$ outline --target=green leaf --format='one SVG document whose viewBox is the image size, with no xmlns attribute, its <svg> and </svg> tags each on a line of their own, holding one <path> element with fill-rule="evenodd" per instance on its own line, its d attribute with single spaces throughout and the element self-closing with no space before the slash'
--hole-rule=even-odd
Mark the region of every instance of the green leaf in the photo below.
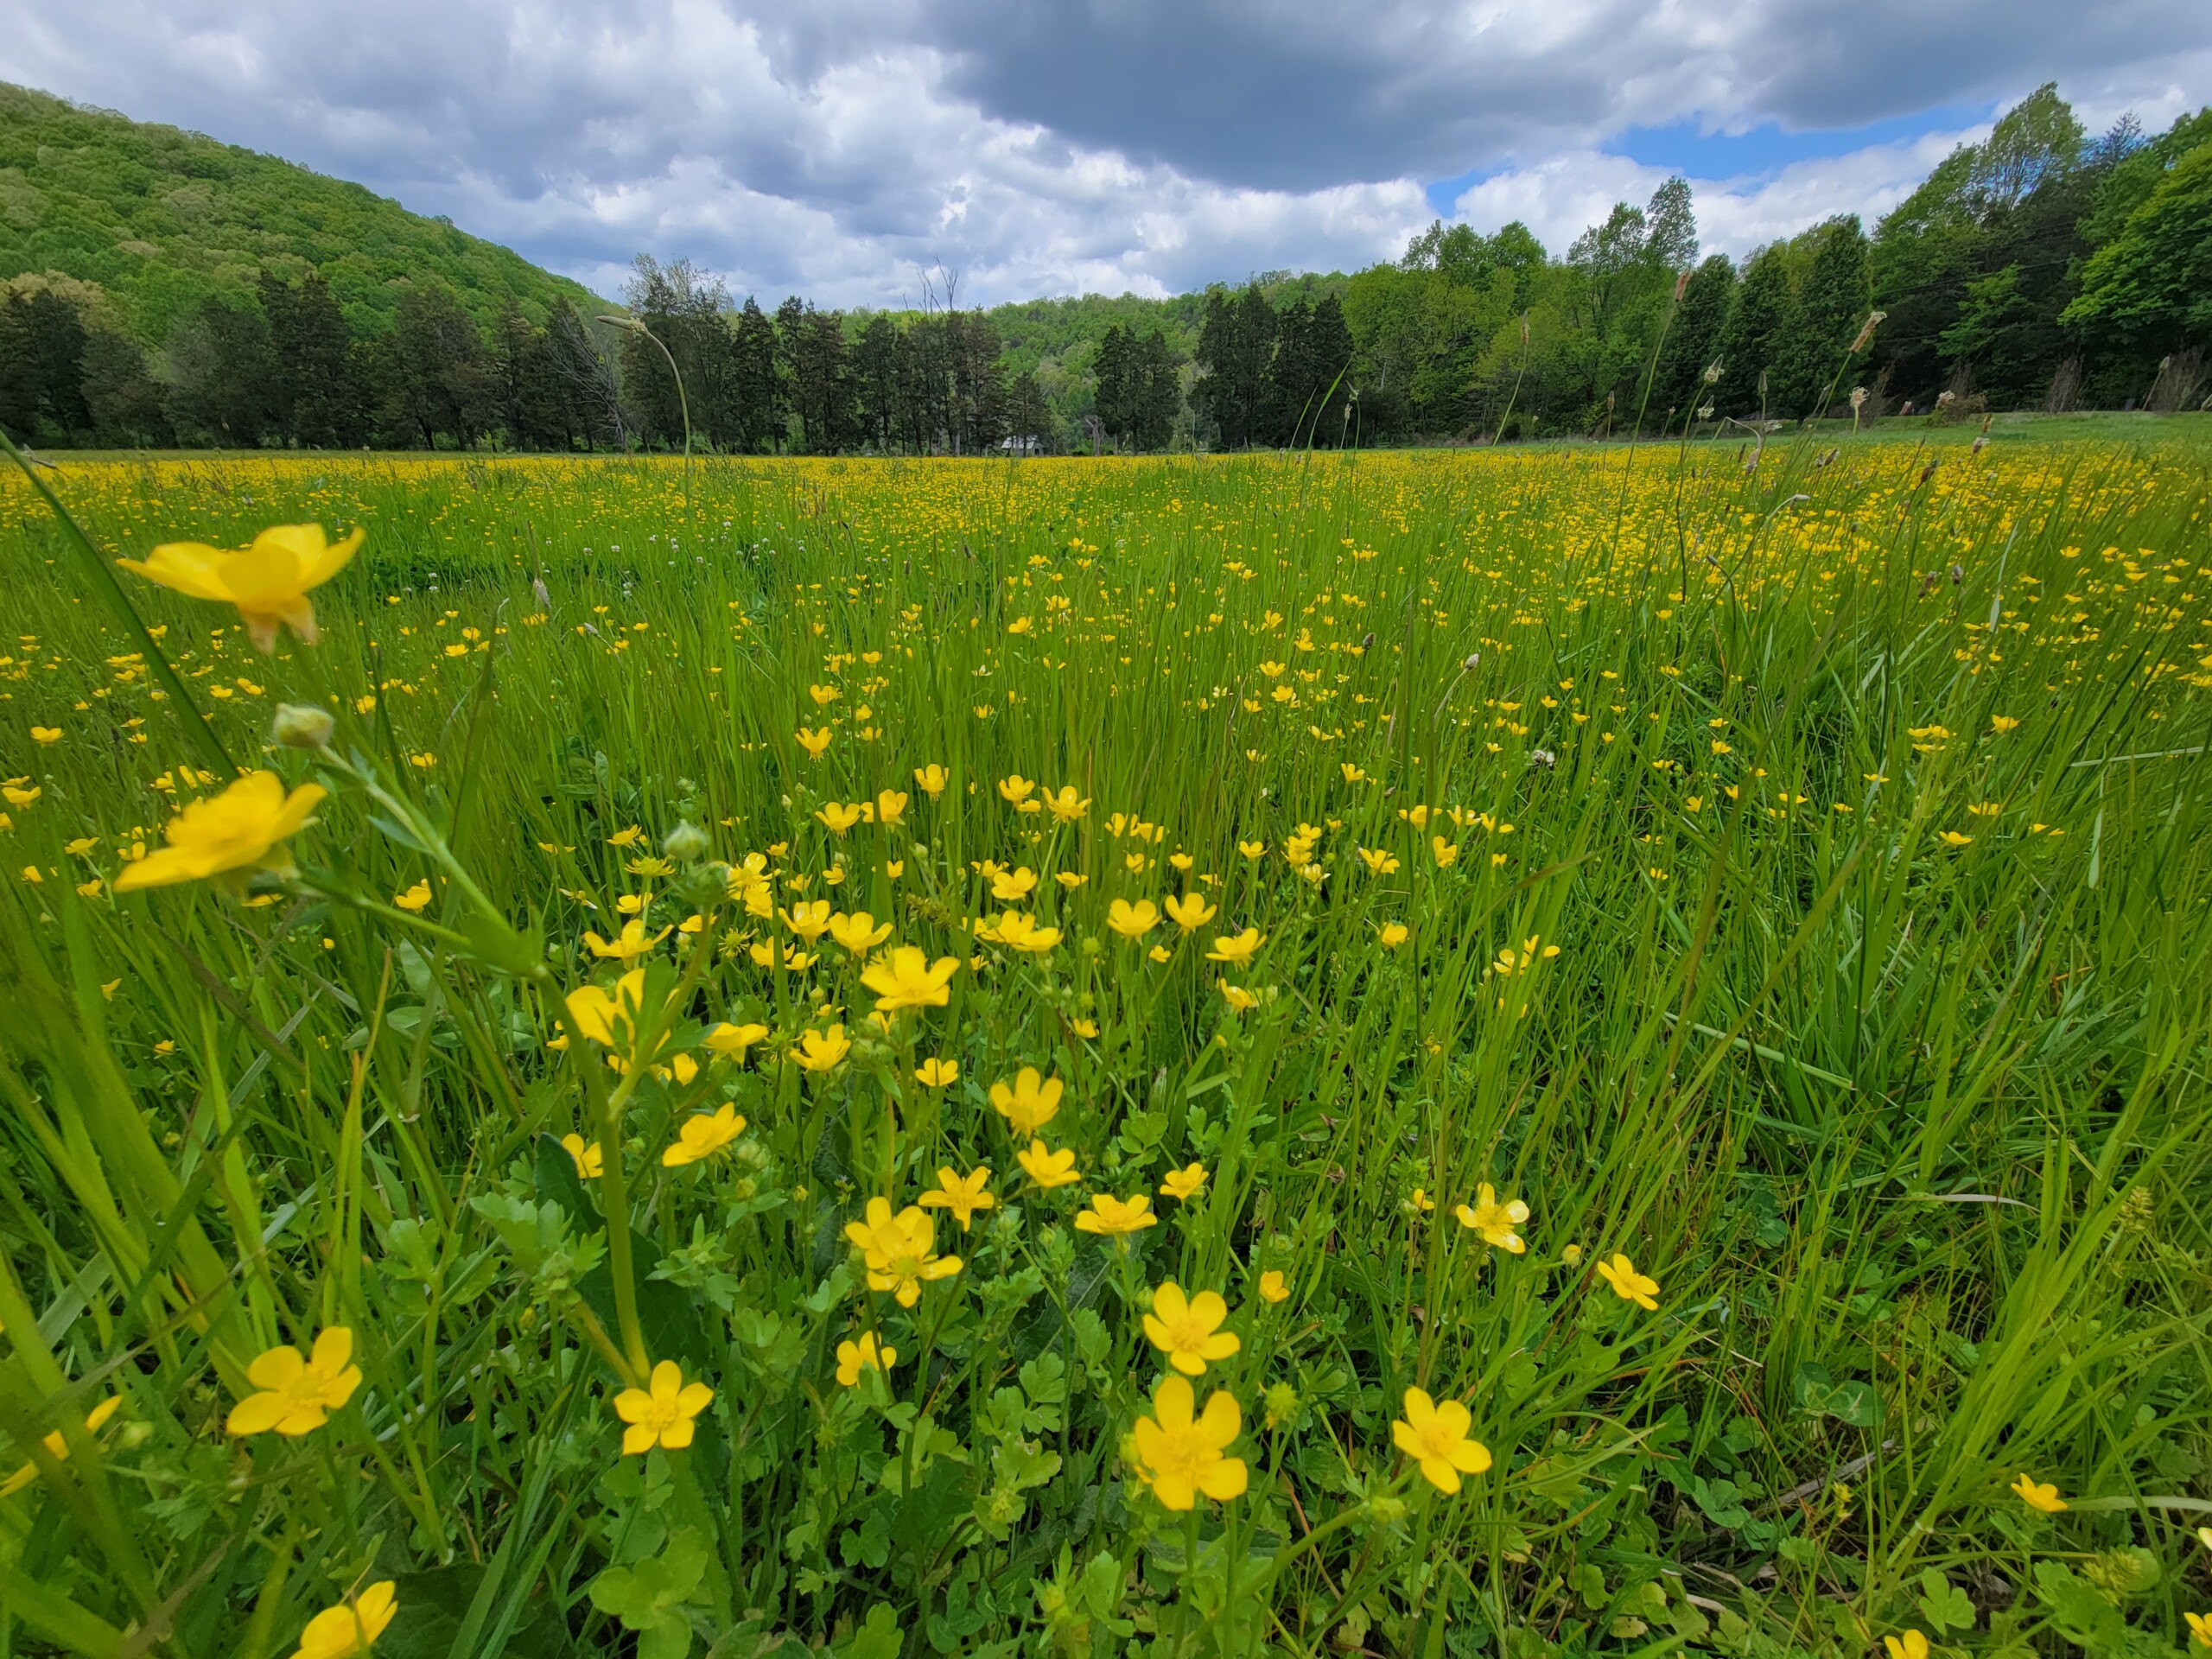
<svg viewBox="0 0 2212 1659">
<path fill-rule="evenodd" d="M 1925 1622 L 1941 1634 L 1971 1629 L 1976 1622 L 1976 1611 L 1970 1598 L 1935 1569 L 1926 1569 L 1920 1575 L 1922 1592 L 1916 1602 Z"/>
<path fill-rule="evenodd" d="M 643 1632 L 658 1627 L 697 1591 L 708 1562 L 707 1547 L 696 1529 L 684 1526 L 671 1533 L 661 1554 L 628 1567 L 611 1567 L 594 1578 L 588 1592 L 594 1607 L 620 1619 L 628 1630 Z M 689 1625 L 683 1626 L 688 1647 Z"/>
<path fill-rule="evenodd" d="M 832 1649 L 836 1659 L 898 1659 L 904 1642 L 894 1610 L 889 1604 L 878 1602 L 868 1608 L 863 1622 L 845 1641 Z"/>
<path fill-rule="evenodd" d="M 1732 1531 L 1744 1527 L 1752 1517 L 1736 1484 L 1726 1479 L 1708 1480 L 1701 1477 L 1692 1478 L 1688 1494 L 1700 1510 L 1715 1525 Z"/>
</svg>

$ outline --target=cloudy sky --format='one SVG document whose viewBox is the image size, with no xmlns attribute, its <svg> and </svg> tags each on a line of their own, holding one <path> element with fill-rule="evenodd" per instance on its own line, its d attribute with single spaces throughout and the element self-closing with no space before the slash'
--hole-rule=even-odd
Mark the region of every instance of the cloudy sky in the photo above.
<svg viewBox="0 0 2212 1659">
<path fill-rule="evenodd" d="M 1485 230 L 1520 218 L 1555 252 L 1617 199 L 1641 200 L 1673 171 L 1693 179 L 1705 246 L 1737 253 L 1840 210 L 1875 216 L 2014 98 L 2052 78 L 2094 128 L 2132 109 L 2153 130 L 2212 98 L 2212 6 L 2204 0 L 381 0 L 367 7 L 294 0 L 73 0 L 14 13 L 0 40 L 0 79 L 203 131 L 352 179 L 614 294 L 633 252 L 691 257 L 768 302 L 793 290 L 837 305 L 917 302 L 926 271 L 957 272 L 963 303 L 1080 292 L 1170 294 L 1268 269 L 1352 269 L 1394 256 L 1434 215 Z"/>
</svg>

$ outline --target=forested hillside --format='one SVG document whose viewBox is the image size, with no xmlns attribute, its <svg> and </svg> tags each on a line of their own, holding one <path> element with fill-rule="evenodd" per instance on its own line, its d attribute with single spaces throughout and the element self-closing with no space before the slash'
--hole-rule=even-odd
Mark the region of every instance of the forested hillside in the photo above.
<svg viewBox="0 0 2212 1659">
<path fill-rule="evenodd" d="M 2130 118 L 2094 138 L 2050 86 L 2005 114 L 1985 143 L 1960 148 L 1872 230 L 1840 214 L 1736 261 L 1701 251 L 1691 187 L 1674 178 L 1642 205 L 1622 202 L 1556 257 L 1518 223 L 1489 235 L 1439 220 L 1395 261 L 1344 276 L 1272 272 L 1166 301 L 1095 296 L 901 313 L 827 310 L 802 297 L 739 296 L 686 260 L 639 257 L 624 296 L 636 329 L 594 321 L 604 302 L 500 249 L 283 162 L 7 88 L 0 99 L 0 425 L 45 443 L 525 448 L 694 447 L 746 454 L 1183 449 L 1675 432 L 1693 424 L 1915 415 L 1951 420 L 2005 409 L 2195 409 L 2204 398 L 2212 325 L 2212 110 L 2149 136 Z"/>
<path fill-rule="evenodd" d="M 98 285 L 116 306 L 118 321 L 144 339 L 161 340 L 175 320 L 209 296 L 251 290 L 264 270 L 289 278 L 319 270 L 355 331 L 389 329 L 406 285 L 429 276 L 450 289 L 471 316 L 488 327 L 509 302 L 538 323 L 561 298 L 581 308 L 598 303 L 583 286 L 543 270 L 503 247 L 466 234 L 442 219 L 418 216 L 356 184 L 326 177 L 281 160 L 163 125 L 139 123 L 17 87 L 0 84 L 0 279 L 53 272 Z"/>
</svg>

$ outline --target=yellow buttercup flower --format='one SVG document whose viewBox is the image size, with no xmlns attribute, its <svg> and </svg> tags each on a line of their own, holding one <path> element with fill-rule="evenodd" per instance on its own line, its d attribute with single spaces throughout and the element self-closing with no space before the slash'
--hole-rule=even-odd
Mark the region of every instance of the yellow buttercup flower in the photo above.
<svg viewBox="0 0 2212 1659">
<path fill-rule="evenodd" d="M 2069 1506 L 2061 1496 L 2055 1483 L 2038 1483 L 2024 1471 L 2018 1476 L 2011 1489 L 2030 1507 L 2041 1512 L 2055 1514 L 2066 1510 Z"/>
<path fill-rule="evenodd" d="M 1108 925 L 1125 938 L 1135 939 L 1141 937 L 1154 927 L 1160 918 L 1158 906 L 1149 899 L 1139 900 L 1134 905 L 1126 899 L 1116 899 L 1109 906 Z"/>
<path fill-rule="evenodd" d="M 1029 801 L 1037 786 L 1033 781 L 1024 779 L 1017 773 L 1001 780 L 997 786 L 1001 797 L 1018 809 L 1036 810 L 1034 804 Z"/>
<path fill-rule="evenodd" d="M 2212 1615 L 2190 1611 L 2184 1613 L 2184 1618 L 2193 1642 L 2199 1646 L 2212 1649 Z"/>
<path fill-rule="evenodd" d="M 646 937 L 643 920 L 633 918 L 625 923 L 617 937 L 612 940 L 604 939 L 594 931 L 587 931 L 583 940 L 595 958 L 620 961 L 626 966 L 640 957 L 649 953 L 673 931 L 666 926 L 651 938 Z"/>
<path fill-rule="evenodd" d="M 645 969 L 633 969 L 620 976 L 611 991 L 597 985 L 584 985 L 569 995 L 564 1002 L 571 1020 L 587 1038 L 607 1047 L 626 1048 L 633 1044 L 639 1034 Z"/>
<path fill-rule="evenodd" d="M 957 1274 L 963 1264 L 959 1256 L 939 1256 L 933 1250 L 933 1225 L 925 1210 L 912 1205 L 894 1214 L 887 1199 L 879 1197 L 869 1199 L 864 1221 L 849 1223 L 844 1230 L 849 1240 L 862 1250 L 871 1290 L 892 1292 L 900 1306 L 912 1307 L 918 1300 L 921 1285 Z"/>
<path fill-rule="evenodd" d="M 1925 1635 L 1917 1629 L 1908 1629 L 1900 1635 L 1885 1635 L 1882 1639 L 1888 1659 L 1929 1659 L 1930 1645 Z"/>
<path fill-rule="evenodd" d="M 893 826 L 900 823 L 909 801 L 908 793 L 887 788 L 878 792 L 874 804 L 876 822 L 882 826 Z"/>
<path fill-rule="evenodd" d="M 834 736 L 833 728 L 827 727 L 817 729 L 802 726 L 795 732 L 796 740 L 812 759 L 818 760 L 830 747 Z"/>
<path fill-rule="evenodd" d="M 396 896 L 393 902 L 398 908 L 411 912 L 419 912 L 427 907 L 433 897 L 431 885 L 427 879 L 416 880 L 406 892 Z"/>
<path fill-rule="evenodd" d="M 938 1188 L 923 1193 L 918 1201 L 924 1208 L 948 1208 L 963 1233 L 969 1230 L 973 1213 L 995 1207 L 996 1198 L 987 1189 L 991 1172 L 987 1165 L 963 1177 L 950 1166 L 942 1166 L 938 1170 Z"/>
<path fill-rule="evenodd" d="M 1459 848 L 1456 843 L 1441 836 L 1432 836 L 1432 850 L 1436 864 L 1440 868 L 1449 867 L 1456 862 L 1459 855 Z"/>
<path fill-rule="evenodd" d="M 1085 816 L 1091 803 L 1088 798 L 1080 798 L 1075 785 L 1064 785 L 1056 792 L 1047 789 L 1039 798 L 1058 823 L 1065 823 L 1078 821 Z"/>
<path fill-rule="evenodd" d="M 1481 1473 L 1491 1466 L 1491 1453 L 1479 1442 L 1467 1437 L 1471 1416 L 1466 1406 L 1454 1400 L 1438 1403 L 1419 1388 L 1408 1388 L 1403 1396 L 1404 1418 L 1393 1422 L 1393 1439 L 1399 1450 L 1417 1462 L 1425 1478 L 1440 1491 L 1451 1495 L 1460 1491 L 1463 1474 Z"/>
<path fill-rule="evenodd" d="M 1007 949 L 1027 954 L 1041 956 L 1050 951 L 1062 938 L 1062 931 L 1057 928 L 1040 926 L 1033 917 L 1022 912 L 1010 912 L 1001 915 L 988 934 L 979 932 L 978 937 L 989 938 Z"/>
<path fill-rule="evenodd" d="M 629 1388 L 618 1394 L 613 1402 L 616 1414 L 626 1425 L 622 1444 L 623 1455 L 641 1455 L 658 1446 L 669 1450 L 681 1450 L 693 1443 L 696 1417 L 714 1400 L 713 1389 L 700 1381 L 685 1384 L 678 1363 L 664 1359 L 653 1367 L 646 1389 Z"/>
<path fill-rule="evenodd" d="M 561 1144 L 571 1158 L 580 1179 L 598 1179 L 604 1173 L 603 1155 L 601 1143 L 595 1141 L 587 1144 L 580 1134 L 571 1133 L 562 1137 Z"/>
<path fill-rule="evenodd" d="M 42 727 L 35 724 L 29 727 L 29 734 L 34 741 L 42 746 L 51 745 L 60 741 L 64 734 L 60 728 Z"/>
<path fill-rule="evenodd" d="M 1194 1197 L 1205 1185 L 1208 1179 L 1208 1173 L 1202 1164 L 1194 1161 L 1181 1169 L 1168 1172 L 1159 1189 L 1160 1194 L 1186 1201 Z"/>
<path fill-rule="evenodd" d="M 1171 896 L 1165 902 L 1165 912 L 1185 933 L 1192 931 L 1213 919 L 1217 913 L 1217 907 L 1208 904 L 1202 894 L 1186 894 L 1179 898 Z"/>
<path fill-rule="evenodd" d="M 918 786 L 934 799 L 942 794 L 949 781 L 950 776 L 945 767 L 933 763 L 915 770 L 914 778 Z"/>
<path fill-rule="evenodd" d="M 804 1069 L 818 1072 L 831 1070 L 844 1058 L 852 1046 L 842 1023 L 834 1023 L 824 1031 L 808 1029 L 802 1033 L 794 1058 Z"/>
<path fill-rule="evenodd" d="M 114 880 L 118 893 L 210 877 L 226 878 L 240 884 L 255 870 L 289 874 L 293 864 L 282 842 L 312 822 L 310 815 L 327 792 L 317 784 L 304 784 L 288 792 L 275 772 L 258 770 L 231 784 L 221 795 L 191 802 L 163 830 L 168 845 L 125 865 Z"/>
<path fill-rule="evenodd" d="M 706 1033 L 704 1040 L 709 1051 L 718 1058 L 733 1058 L 741 1062 L 747 1051 L 769 1035 L 768 1026 L 756 1022 L 734 1024 L 726 1021 L 718 1023 Z"/>
<path fill-rule="evenodd" d="M 933 964 L 922 949 L 901 945 L 892 951 L 888 960 L 871 965 L 861 975 L 861 984 L 877 995 L 876 1013 L 891 1014 L 908 1007 L 945 1007 L 950 1000 L 950 982 L 957 970 L 959 963 L 951 957 L 938 957 Z"/>
<path fill-rule="evenodd" d="M 1227 1390 L 1215 1391 L 1201 1414 L 1194 1414 L 1195 1397 L 1191 1383 L 1183 1376 L 1172 1374 L 1162 1379 L 1154 1390 L 1152 1415 L 1138 1418 L 1131 1435 L 1137 1471 L 1165 1508 L 1179 1512 L 1191 1510 L 1200 1494 L 1224 1503 L 1244 1493 L 1249 1476 L 1243 1461 L 1224 1455 L 1241 1431 L 1241 1410 Z"/>
<path fill-rule="evenodd" d="M 1263 937 L 1256 928 L 1248 927 L 1235 936 L 1217 936 L 1213 949 L 1207 953 L 1207 959 L 1241 968 L 1250 962 L 1264 941 Z"/>
<path fill-rule="evenodd" d="M 1017 1135 L 1032 1136 L 1057 1115 L 1065 1088 L 1058 1077 L 1044 1078 L 1034 1066 L 1022 1066 L 1011 1085 L 1004 1082 L 995 1083 L 989 1090 L 992 1105 L 1008 1122 Z"/>
<path fill-rule="evenodd" d="M 1528 1205 L 1517 1198 L 1500 1203 L 1493 1186 L 1486 1182 L 1478 1185 L 1477 1204 L 1472 1207 L 1462 1204 L 1453 1211 L 1463 1226 L 1479 1234 L 1488 1244 L 1517 1255 L 1524 1252 L 1527 1245 L 1515 1229 L 1528 1219 L 1530 1213 Z"/>
<path fill-rule="evenodd" d="M 957 1061 L 932 1058 L 921 1063 L 915 1073 L 916 1080 L 927 1088 L 945 1088 L 958 1078 L 959 1071 Z"/>
<path fill-rule="evenodd" d="M 679 1128 L 678 1139 L 664 1151 L 660 1162 L 666 1167 L 679 1167 L 712 1157 L 733 1143 L 747 1127 L 747 1119 L 735 1112 L 734 1105 L 725 1103 L 713 1114 L 696 1113 L 688 1116 Z"/>
<path fill-rule="evenodd" d="M 1222 995 L 1232 1011 L 1241 1014 L 1258 1007 L 1260 999 L 1255 994 L 1224 980 L 1219 983 Z"/>
<path fill-rule="evenodd" d="M 293 1659 L 356 1659 L 371 1652 L 373 1645 L 391 1623 L 397 1611 L 396 1580 L 387 1580 L 370 1585 L 356 1599 L 334 1605 L 314 1615 L 303 1630 Z"/>
<path fill-rule="evenodd" d="M 810 947 L 830 927 L 832 916 L 832 906 L 827 899 L 817 901 L 798 901 L 782 915 L 787 928 Z"/>
<path fill-rule="evenodd" d="M 1400 868 L 1400 860 L 1385 849 L 1372 849 L 1363 847 L 1357 849 L 1359 857 L 1373 874 L 1380 875 L 1395 873 Z"/>
<path fill-rule="evenodd" d="M 1229 1313 L 1224 1298 L 1210 1289 L 1189 1298 L 1173 1280 L 1160 1286 L 1154 1294 L 1153 1311 L 1143 1317 L 1142 1327 L 1148 1340 L 1168 1357 L 1169 1363 L 1177 1370 L 1194 1377 L 1203 1373 L 1207 1364 L 1235 1355 L 1241 1348 L 1241 1339 L 1234 1333 L 1218 1330 Z"/>
<path fill-rule="evenodd" d="M 339 543 L 329 543 L 320 524 L 276 526 L 262 531 L 245 550 L 222 550 L 192 542 L 156 545 L 144 561 L 118 560 L 119 565 L 158 584 L 193 597 L 235 605 L 253 645 L 264 654 L 273 652 L 280 627 L 289 626 L 307 645 L 315 644 L 319 634 L 308 592 L 333 577 L 347 564 L 364 538 L 359 529 Z"/>
<path fill-rule="evenodd" d="M 1140 1193 L 1124 1201 L 1107 1193 L 1094 1194 L 1090 1208 L 1078 1211 L 1074 1221 L 1077 1230 L 1102 1236 L 1118 1236 L 1129 1235 L 1157 1224 L 1159 1217 L 1150 1212 L 1150 1198 Z"/>
<path fill-rule="evenodd" d="M 1656 1280 L 1636 1270 L 1630 1258 L 1624 1254 L 1616 1253 L 1611 1258 L 1598 1264 L 1597 1271 L 1622 1299 L 1634 1302 L 1647 1311 L 1656 1311 L 1657 1304 L 1655 1299 L 1660 1287 Z"/>
<path fill-rule="evenodd" d="M 834 802 L 826 802 L 814 816 L 835 834 L 841 837 L 861 821 L 865 807 L 861 804 L 844 804 Z"/>
<path fill-rule="evenodd" d="M 863 1369 L 886 1375 L 897 1363 L 899 1351 L 887 1344 L 879 1346 L 874 1333 L 863 1332 L 856 1339 L 840 1341 L 836 1351 L 836 1380 L 845 1388 L 857 1385 Z"/>
<path fill-rule="evenodd" d="M 289 1437 L 301 1436 L 325 1424 L 329 1412 L 345 1406 L 361 1382 L 361 1371 L 350 1363 L 354 1342 L 350 1328 L 338 1325 L 321 1331 L 305 1360 L 291 1345 L 282 1345 L 265 1351 L 249 1365 L 246 1376 L 258 1391 L 239 1402 L 226 1417 L 226 1432 L 233 1436 L 247 1436 L 273 1430 Z"/>
<path fill-rule="evenodd" d="M 849 914 L 842 912 L 830 916 L 828 925 L 829 936 L 842 948 L 853 956 L 863 956 L 888 939 L 893 930 L 890 923 L 877 925 L 869 912 L 861 911 Z"/>
<path fill-rule="evenodd" d="M 1033 1139 L 1028 1147 L 1017 1153 L 1017 1162 L 1033 1182 L 1042 1190 L 1049 1190 L 1074 1183 L 1081 1179 L 1076 1168 L 1076 1154 L 1071 1147 L 1054 1152 L 1040 1139 Z"/>
<path fill-rule="evenodd" d="M 1378 940 L 1385 949 L 1395 950 L 1403 944 L 1409 936 L 1409 928 L 1402 923 L 1391 922 L 1379 925 L 1376 930 Z"/>
<path fill-rule="evenodd" d="M 1258 1293 L 1263 1300 L 1271 1304 L 1278 1304 L 1288 1299 L 1290 1293 L 1283 1274 L 1278 1270 L 1269 1269 L 1259 1275 Z"/>
</svg>

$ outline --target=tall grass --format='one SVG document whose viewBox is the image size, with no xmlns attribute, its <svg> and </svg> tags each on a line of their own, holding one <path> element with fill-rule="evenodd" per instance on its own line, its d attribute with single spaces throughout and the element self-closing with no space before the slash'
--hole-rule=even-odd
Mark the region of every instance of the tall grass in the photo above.
<svg viewBox="0 0 2212 1659">
<path fill-rule="evenodd" d="M 315 1613 L 395 1584 L 379 1655 L 935 1653 L 1852 1653 L 1915 1629 L 1942 1647 L 2172 1652 L 2208 1592 L 2209 1044 L 2207 734 L 2212 649 L 2202 454 L 2020 443 L 1973 456 L 1850 444 L 1737 452 L 1079 463 L 696 463 L 410 462 L 307 458 L 84 465 L 52 481 L 107 554 L 302 521 L 367 528 L 365 554 L 315 597 L 323 641 L 258 657 L 230 613 L 139 584 L 127 633 L 42 502 L 0 495 L 17 638 L 0 667 L 9 876 L 0 904 L 0 1429 L 29 1472 L 0 1503 L 0 1653 L 288 1654 Z M 1243 1495 L 1165 1509 L 1128 1439 L 1167 1366 L 1141 1318 L 1166 1281 L 1224 1295 L 1241 1346 L 1196 1382 L 1239 1402 Z M 283 881 L 112 892 L 181 802 L 216 790 L 188 702 L 232 756 L 331 790 Z M 963 1264 L 906 1306 L 869 1285 L 844 1226 L 983 1164 L 998 1205 L 932 1236 Z M 958 965 L 945 1003 L 872 1023 L 864 957 L 823 936 L 793 972 L 792 906 L 824 898 Z M 311 1433 L 226 1434 L 257 1356 L 348 1329 L 362 1383 Z M 582 943 L 635 915 L 658 935 L 622 1071 L 565 999 L 613 973 Z M 690 1447 L 624 1457 L 611 1398 L 664 1358 L 715 1390 Z M 1447 1496 L 1393 1446 L 1408 1388 L 1465 1404 L 1492 1464 Z M 1083 1179 L 1040 1190 L 989 1090 L 1027 1065 L 1067 1087 L 1044 1138 Z M 688 1117 L 732 1103 L 748 1128 L 701 1163 L 661 1162 Z M 1116 1240 L 1072 1225 L 1092 1195 L 1149 1195 L 1161 1224 Z M 1516 1253 L 1453 1218 L 1484 1184 L 1529 1207 Z M 1189 893 L 1217 913 L 1125 938 L 1109 906 Z M 264 735 L 280 701 L 336 716 L 330 748 L 285 750 Z M 899 1360 L 841 1383 L 837 1349 L 867 1332 Z M 1009 910 L 1063 931 L 1042 955 L 991 937 Z M 1081 815 L 1018 810 L 1013 779 L 1075 791 Z M 1649 1312 L 1597 1274 L 1618 1252 L 1657 1284 Z M 887 790 L 909 797 L 899 822 L 826 823 Z M 853 1047 L 817 1071 L 799 1039 L 837 1025 Z M 767 1036 L 718 1058 L 707 1031 L 755 1022 Z M 1265 940 L 1242 966 L 1206 954 L 1248 925 Z M 1027 897 L 995 898 L 993 866 L 1037 874 Z M 2012 1490 L 2024 1473 L 2069 1505 L 2047 1515 Z M 566 1135 L 605 1148 L 584 1179 Z"/>
</svg>

